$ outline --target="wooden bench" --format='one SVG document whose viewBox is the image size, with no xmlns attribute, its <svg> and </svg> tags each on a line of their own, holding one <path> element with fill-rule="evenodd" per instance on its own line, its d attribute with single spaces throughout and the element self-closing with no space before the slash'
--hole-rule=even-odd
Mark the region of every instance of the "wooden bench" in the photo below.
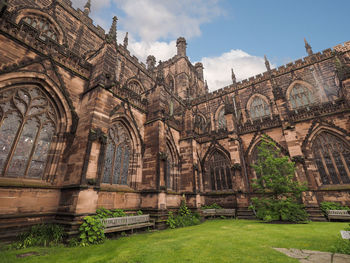
<svg viewBox="0 0 350 263">
<path fill-rule="evenodd" d="M 350 220 L 350 215 L 348 211 L 349 210 L 329 210 L 327 211 L 327 215 L 329 222 L 332 218 L 333 219 Z"/>
<path fill-rule="evenodd" d="M 232 217 L 235 218 L 236 214 L 236 213 L 235 209 L 205 209 L 201 211 L 203 212 L 202 213 L 203 217 L 208 217 L 212 218 L 220 216 Z"/>
<path fill-rule="evenodd" d="M 155 223 L 155 222 L 150 220 L 150 216 L 148 215 L 140 215 L 138 216 L 133 216 L 119 217 L 113 218 L 101 219 L 102 224 L 105 226 L 104 232 L 106 233 L 119 232 L 129 230 L 131 230 L 132 233 L 134 229 L 146 228 L 147 227 L 153 227 L 154 229 Z"/>
</svg>

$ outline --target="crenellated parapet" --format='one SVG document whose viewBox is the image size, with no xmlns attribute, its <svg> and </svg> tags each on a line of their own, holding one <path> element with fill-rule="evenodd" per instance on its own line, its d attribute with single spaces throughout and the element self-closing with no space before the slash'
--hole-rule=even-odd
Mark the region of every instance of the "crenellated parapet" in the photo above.
<svg viewBox="0 0 350 263">
<path fill-rule="evenodd" d="M 9 19 L 10 13 L 6 11 L 0 19 L 0 30 L 9 37 L 16 41 L 20 41 L 26 45 L 31 49 L 43 55 L 53 59 L 56 62 L 75 73 L 78 74 L 87 79 L 90 73 L 91 65 L 78 55 L 71 51 L 70 49 L 63 45 L 61 45 L 55 41 L 49 38 L 44 39 L 40 38 L 40 33 L 37 29 L 30 26 L 25 23 L 21 22 L 17 24 L 13 22 Z M 11 65 L 5 65 L 0 69 L 3 71 L 7 71 Z"/>
</svg>

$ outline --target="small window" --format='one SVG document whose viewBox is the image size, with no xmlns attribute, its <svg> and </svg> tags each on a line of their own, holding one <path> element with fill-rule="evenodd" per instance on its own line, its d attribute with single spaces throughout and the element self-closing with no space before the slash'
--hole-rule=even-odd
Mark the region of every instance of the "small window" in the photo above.
<svg viewBox="0 0 350 263">
<path fill-rule="evenodd" d="M 28 16 L 20 20 L 41 32 L 39 38 L 43 40 L 44 41 L 48 38 L 52 39 L 50 40 L 58 41 L 58 35 L 54 27 L 49 20 L 43 17 L 37 16 Z"/>
<path fill-rule="evenodd" d="M 266 117 L 270 115 L 270 108 L 266 101 L 264 100 L 260 97 L 256 96 L 253 100 L 250 106 L 250 115 L 252 120 L 254 120 Z"/>
<path fill-rule="evenodd" d="M 289 99 L 291 106 L 292 109 L 296 109 L 306 107 L 314 103 L 315 101 L 314 97 L 310 90 L 307 87 L 297 84 L 292 88 L 289 95 Z"/>
<path fill-rule="evenodd" d="M 218 116 L 218 126 L 219 130 L 226 129 L 226 123 L 225 114 L 225 110 L 226 109 L 222 108 L 219 113 Z"/>
</svg>

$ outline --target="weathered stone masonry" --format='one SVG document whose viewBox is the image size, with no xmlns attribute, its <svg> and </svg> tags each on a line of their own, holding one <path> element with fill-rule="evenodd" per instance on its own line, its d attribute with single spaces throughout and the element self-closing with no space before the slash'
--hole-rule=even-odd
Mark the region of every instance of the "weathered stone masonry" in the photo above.
<svg viewBox="0 0 350 263">
<path fill-rule="evenodd" d="M 90 17 L 90 0 L 85 6 L 84 11 L 72 8 L 70 0 L 8 1 L 1 0 L 0 8 L 0 238 L 10 238 L 18 230 L 40 222 L 58 221 L 72 228 L 81 217 L 94 212 L 99 207 L 141 210 L 151 214 L 161 222 L 169 210 L 178 208 L 183 194 L 191 208 L 195 209 L 205 204 L 218 203 L 225 207 L 237 208 L 243 217 L 254 193 L 250 183 L 256 176 L 250 165 L 256 160 L 256 150 L 263 135 L 268 135 L 297 166 L 296 180 L 308 183 L 309 189 L 303 196 L 303 201 L 308 208 L 317 208 L 322 201 L 333 201 L 350 205 L 350 42 L 315 54 L 306 41 L 307 57 L 273 70 L 266 59 L 267 72 L 238 83 L 232 71 L 232 84 L 209 94 L 201 63 L 192 64 L 186 54 L 186 39 L 177 39 L 177 55 L 156 65 L 156 58 L 150 54 L 145 65 L 129 53 L 127 35 L 123 44 L 116 43 L 117 19 L 113 18 L 108 35 L 102 28 L 94 26 Z"/>
</svg>

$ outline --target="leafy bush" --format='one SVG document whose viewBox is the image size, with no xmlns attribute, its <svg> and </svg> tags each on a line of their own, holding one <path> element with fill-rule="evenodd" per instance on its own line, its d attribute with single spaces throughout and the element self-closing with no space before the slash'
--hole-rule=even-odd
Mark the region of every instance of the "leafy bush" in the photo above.
<svg viewBox="0 0 350 263">
<path fill-rule="evenodd" d="M 83 224 L 79 227 L 80 235 L 79 234 L 80 241 L 80 245 L 85 246 L 87 246 L 91 244 L 98 244 L 103 243 L 105 239 L 104 228 L 99 216 L 85 216 Z"/>
<path fill-rule="evenodd" d="M 116 209 L 110 210 L 102 207 L 96 210 L 96 216 L 101 219 L 111 218 L 118 217 L 124 217 L 128 215 L 123 211 L 125 210 L 120 209 Z"/>
<path fill-rule="evenodd" d="M 186 199 L 183 199 L 179 210 L 178 215 L 175 216 L 172 212 L 169 212 L 168 218 L 166 222 L 170 229 L 189 226 L 200 224 L 199 214 L 197 213 L 193 214 L 187 206 L 185 200 Z"/>
<path fill-rule="evenodd" d="M 64 230 L 62 226 L 55 224 L 41 224 L 39 225 L 32 226 L 30 230 L 24 233 L 19 236 L 19 241 L 14 243 L 12 246 L 13 248 L 20 249 L 35 246 L 53 246 L 62 243 L 64 235 Z"/>
<path fill-rule="evenodd" d="M 332 248 L 332 251 L 333 253 L 348 254 L 350 255 L 350 240 L 346 240 L 341 238 L 342 239 L 338 239 L 336 243 Z M 349 231 L 350 231 L 350 225 L 349 223 L 349 227 L 344 230 Z"/>
<path fill-rule="evenodd" d="M 252 198 L 252 206 L 249 207 L 255 210 L 257 218 L 267 221 L 271 221 L 278 220 L 295 222 L 306 221 L 308 217 L 303 205 L 300 202 L 302 192 L 306 190 L 306 186 L 294 180 L 295 168 L 295 164 L 289 161 L 288 157 L 282 155 L 279 149 L 272 140 L 265 136 L 262 142 L 258 148 L 258 159 L 256 164 L 252 165 L 259 179 L 254 180 L 253 189 L 263 197 L 256 198 Z"/>
<path fill-rule="evenodd" d="M 346 206 L 342 206 L 341 204 L 333 202 L 321 202 L 320 207 L 325 216 L 327 216 L 327 210 L 350 210 L 350 208 Z"/>
<path fill-rule="evenodd" d="M 214 204 L 203 206 L 201 208 L 202 210 L 207 209 L 219 209 L 223 208 L 219 205 L 215 203 L 212 203 Z"/>
</svg>

